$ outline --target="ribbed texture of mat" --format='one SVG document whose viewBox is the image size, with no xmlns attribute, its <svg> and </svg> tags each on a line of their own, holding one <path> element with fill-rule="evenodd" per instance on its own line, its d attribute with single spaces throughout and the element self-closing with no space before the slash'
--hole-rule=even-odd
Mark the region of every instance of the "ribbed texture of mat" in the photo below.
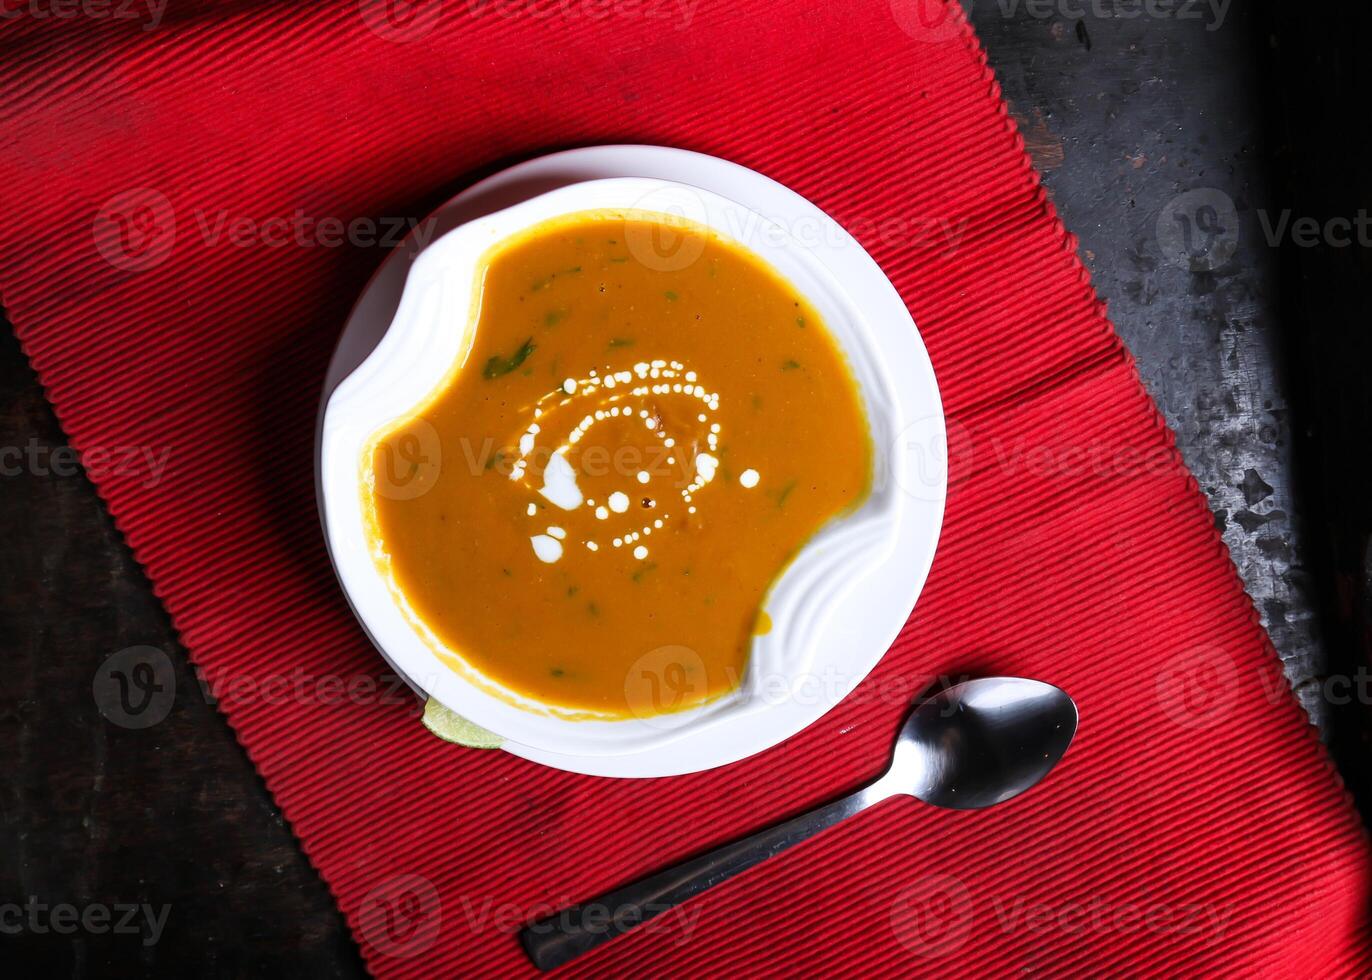
<svg viewBox="0 0 1372 980">
<path fill-rule="evenodd" d="M 168 453 L 165 474 L 105 467 L 96 482 L 238 735 L 347 917 L 373 971 L 398 978 L 527 975 L 513 932 L 520 923 L 828 798 L 879 772 L 910 698 L 938 674 L 1011 673 L 1056 681 L 1080 702 L 1081 735 L 1058 770 L 1031 794 L 993 811 L 958 815 L 893 801 L 574 964 L 567 975 L 707 976 L 936 974 L 1327 975 L 1368 971 L 1368 851 L 1359 823 L 1295 702 L 1199 495 L 1040 187 L 962 13 L 932 0 L 815 4 L 795 0 L 548 4 L 455 0 L 440 7 L 358 3 L 172 5 L 162 21 L 9 19 L 0 28 L 0 283 L 4 303 L 74 445 L 83 450 L 137 446 Z M 420 216 L 482 172 L 549 149 L 604 142 L 668 143 L 733 159 L 782 180 L 852 228 L 904 295 L 933 357 L 954 436 L 953 484 L 939 556 L 911 623 L 871 678 L 819 723 L 778 748 L 723 770 L 657 782 L 591 779 L 438 743 L 422 731 L 409 698 L 291 695 L 290 678 L 372 679 L 384 671 L 338 593 L 315 518 L 311 453 L 318 389 L 343 317 L 383 253 L 376 249 L 231 241 L 238 219 Z M 136 272 L 104 258 L 113 242 L 97 214 L 144 204 L 173 245 L 165 260 Z M 271 678 L 287 678 L 287 694 L 257 694 Z"/>
</svg>

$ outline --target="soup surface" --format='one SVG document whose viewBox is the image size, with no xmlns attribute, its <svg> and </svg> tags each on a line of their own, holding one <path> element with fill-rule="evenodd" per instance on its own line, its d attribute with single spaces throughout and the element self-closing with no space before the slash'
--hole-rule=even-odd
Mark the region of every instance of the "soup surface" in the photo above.
<svg viewBox="0 0 1372 980">
<path fill-rule="evenodd" d="M 364 495 L 377 560 L 406 612 L 438 642 L 481 674 L 513 691 L 574 716 L 626 717 L 683 710 L 726 693 L 741 682 L 754 635 L 767 630 L 765 596 L 793 555 L 831 518 L 860 503 L 869 489 L 873 453 L 859 395 L 841 352 L 811 305 L 756 255 L 695 225 L 663 224 L 643 213 L 588 212 L 544 224 L 498 247 L 484 263 L 469 350 L 437 391 L 412 415 L 374 436 L 363 466 Z"/>
</svg>

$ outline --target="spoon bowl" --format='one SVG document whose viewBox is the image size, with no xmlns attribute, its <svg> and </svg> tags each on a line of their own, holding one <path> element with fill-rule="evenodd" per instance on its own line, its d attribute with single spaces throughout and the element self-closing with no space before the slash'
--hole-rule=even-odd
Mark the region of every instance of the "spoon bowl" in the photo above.
<svg viewBox="0 0 1372 980">
<path fill-rule="evenodd" d="M 962 810 L 979 809 L 1009 800 L 1037 784 L 1063 756 L 1075 733 L 1078 715 L 1071 697 L 1052 685 L 1022 678 L 998 677 L 961 682 L 930 696 L 911 712 L 898 736 L 890 767 L 880 779 L 842 798 L 616 890 L 599 898 L 525 926 L 519 940 L 537 968 L 551 970 L 723 881 L 894 795 L 910 795 L 937 807 Z"/>
<path fill-rule="evenodd" d="M 930 805 L 959 810 L 979 809 L 1010 800 L 1039 782 L 1064 755 L 1076 731 L 1078 717 L 1074 701 L 1059 688 L 1039 681 L 1020 678 L 994 677 L 963 682 L 937 692 L 910 713 L 900 733 L 888 777 L 894 786 Z"/>
</svg>

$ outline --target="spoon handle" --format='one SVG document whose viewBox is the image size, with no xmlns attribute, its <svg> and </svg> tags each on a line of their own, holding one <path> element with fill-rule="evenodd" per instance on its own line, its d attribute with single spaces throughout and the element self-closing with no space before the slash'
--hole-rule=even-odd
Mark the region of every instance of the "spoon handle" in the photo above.
<svg viewBox="0 0 1372 980">
<path fill-rule="evenodd" d="M 527 925 L 520 933 L 521 944 L 536 967 L 549 971 L 630 930 L 661 913 L 795 845 L 893 794 L 878 781 L 845 797 L 737 841 L 725 845 L 587 902 Z"/>
</svg>

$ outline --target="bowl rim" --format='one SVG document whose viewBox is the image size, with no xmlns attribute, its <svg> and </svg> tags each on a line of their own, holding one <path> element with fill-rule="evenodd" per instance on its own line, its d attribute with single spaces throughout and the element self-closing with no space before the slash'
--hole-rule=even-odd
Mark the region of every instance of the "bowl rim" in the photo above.
<svg viewBox="0 0 1372 980">
<path fill-rule="evenodd" d="M 455 675 L 437 660 L 441 671 L 421 670 L 422 662 L 402 652 L 398 655 L 390 636 L 378 643 L 375 618 L 366 607 L 375 605 L 365 593 L 360 594 L 357 585 L 357 576 L 349 574 L 350 563 L 340 545 L 336 532 L 340 524 L 330 516 L 337 513 L 337 508 L 329 505 L 337 500 L 338 481 L 325 480 L 325 475 L 333 468 L 327 465 L 330 445 L 330 412 L 337 402 L 340 391 L 348 392 L 348 382 L 377 357 L 382 345 L 377 345 L 360 362 L 335 379 L 338 383 L 326 391 L 321 403 L 320 450 L 318 470 L 321 512 L 331 557 L 343 585 L 344 592 L 363 626 L 378 648 L 399 674 L 424 694 L 437 698 L 443 704 L 507 739 L 510 751 L 566 768 L 577 768 L 584 771 L 585 767 L 565 763 L 576 758 L 590 756 L 618 756 L 627 753 L 621 745 L 607 749 L 549 730 L 542 734 L 526 725 L 510 724 L 501 711 L 487 712 L 480 707 L 492 696 L 485 692 L 475 701 L 465 696 L 471 690 L 464 689 L 460 695 L 446 679 Z M 759 222 L 772 224 L 771 217 L 732 197 L 726 197 L 712 190 L 671 178 L 653 177 L 621 177 L 575 180 L 466 221 L 462 221 L 419 251 L 408 272 L 398 309 L 383 332 L 383 339 L 392 334 L 397 323 L 401 323 L 405 297 L 414 293 L 413 286 L 430 276 L 429 270 L 441 269 L 443 257 L 456 249 L 453 243 L 468 239 L 476 240 L 483 231 L 495 228 L 498 240 L 503 240 L 541 222 L 581 211 L 605 209 L 595 205 L 587 206 L 586 201 L 594 197 L 592 191 L 610 189 L 623 195 L 620 200 L 627 202 L 640 200 L 645 192 L 656 189 L 676 188 L 747 215 Z M 818 215 L 838 231 L 837 244 L 852 256 L 854 249 L 877 274 L 888 293 L 887 299 L 894 297 L 899 303 L 904 322 L 896 325 L 908 333 L 907 340 L 911 341 L 905 353 L 917 355 L 913 358 L 915 374 L 923 373 L 923 388 L 926 396 L 932 395 L 932 403 L 937 409 L 936 416 L 924 420 L 930 430 L 936 429 L 939 436 L 943 434 L 943 417 L 931 366 L 913 323 L 894 289 L 867 253 L 834 222 L 812 205 L 773 182 L 769 182 L 803 205 L 812 215 Z M 927 560 L 911 562 L 909 596 L 909 606 L 903 610 L 895 627 L 897 633 L 923 584 L 938 536 L 946 490 L 946 471 L 936 486 L 925 487 L 927 499 L 923 499 L 923 522 L 927 528 L 932 518 L 932 534 L 926 533 Z M 663 731 L 660 725 L 652 725 L 649 735 L 628 752 L 635 754 L 669 748 L 671 743 L 681 740 L 681 731 Z M 782 238 L 779 249 L 803 257 L 802 261 L 817 264 L 819 269 L 833 277 L 835 271 L 824 262 L 824 257 L 811 254 L 802 246 L 788 238 Z M 886 640 L 870 662 L 859 666 L 837 694 L 842 697 L 865 676 L 885 652 L 893 635 Z M 840 302 L 846 302 L 856 311 L 854 322 L 866 326 L 866 313 L 838 284 L 837 293 Z M 769 743 L 774 744 L 815 720 L 826 711 L 830 704 L 809 720 L 797 727 L 792 724 Z M 554 719 L 555 726 L 575 725 L 581 728 L 588 724 L 609 724 L 617 727 L 635 725 L 636 721 L 605 723 L 569 722 L 564 719 Z M 908 501 L 905 494 L 897 494 L 897 504 L 894 508 L 894 516 L 886 516 L 898 523 Z M 739 239 L 710 219 L 703 222 L 725 238 Z M 703 158 L 726 167 L 741 170 L 762 182 L 766 179 L 736 166 L 713 158 Z M 496 178 L 488 179 L 457 198 L 450 205 L 474 194 Z M 686 151 L 667 151 L 663 148 L 623 147 L 624 151 L 636 151 L 684 153 Z M 682 768 L 678 762 L 671 767 L 686 771 L 696 768 L 707 768 L 720 762 L 705 760 L 705 765 Z M 890 549 L 895 549 L 898 534 L 890 534 L 881 541 Z M 736 712 L 741 715 L 767 715 L 753 704 L 747 711 Z M 525 716 L 547 720 L 546 716 L 515 708 L 520 712 L 520 719 Z M 903 432 L 905 419 L 896 412 L 897 432 Z M 425 391 L 418 399 L 411 399 L 415 405 L 422 403 L 428 395 L 428 388 L 420 385 Z M 587 149 L 552 155 L 562 158 L 570 154 L 585 154 Z M 386 425 L 388 419 L 375 419 L 371 429 Z M 531 161 L 511 169 L 518 171 L 540 161 Z M 748 241 L 740 243 L 759 254 L 763 254 Z M 354 479 L 350 490 L 354 495 L 361 496 Z M 809 289 L 803 289 L 807 296 L 813 300 L 815 294 Z M 748 724 L 752 726 L 762 723 L 755 716 Z M 845 351 L 852 357 L 852 350 L 845 344 Z M 899 483 L 899 476 L 894 475 L 891 482 Z M 617 148 L 589 148 L 603 151 Z M 892 313 L 887 303 L 886 315 Z M 501 707 L 510 708 L 508 704 L 502 702 Z M 812 545 L 808 544 L 803 552 L 808 551 Z M 717 717 L 710 724 L 719 724 Z M 686 727 L 696 725 L 692 720 Z M 927 407 L 929 400 L 927 396 L 924 401 Z M 873 411 L 869 402 L 867 411 Z M 763 253 L 764 261 L 770 257 Z M 693 158 L 701 155 L 687 154 Z M 476 280 L 473 274 L 468 280 Z M 688 711 L 685 716 L 695 714 Z"/>
</svg>

